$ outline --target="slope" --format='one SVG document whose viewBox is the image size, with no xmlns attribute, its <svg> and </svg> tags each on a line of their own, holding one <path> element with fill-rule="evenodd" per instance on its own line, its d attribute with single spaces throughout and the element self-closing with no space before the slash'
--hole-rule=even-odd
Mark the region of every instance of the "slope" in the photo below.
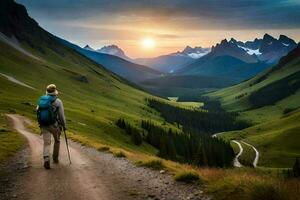
<svg viewBox="0 0 300 200">
<path fill-rule="evenodd" d="M 205 76 L 223 76 L 228 78 L 237 79 L 241 81 L 251 77 L 262 71 L 268 66 L 260 62 L 254 63 L 247 63 L 239 59 L 232 56 L 225 55 L 223 56 L 219 56 L 215 57 L 210 55 L 208 55 L 199 59 L 195 62 L 180 70 L 176 74 L 192 75 Z"/>
<path fill-rule="evenodd" d="M 283 111 L 288 108 L 297 108 L 299 103 L 299 91 L 298 93 L 299 85 L 300 57 L 300 46 L 297 47 L 286 56 L 281 59 L 277 65 L 257 75 L 257 76 L 242 83 L 216 92 L 209 94 L 210 97 L 220 100 L 225 109 L 235 111 L 245 111 L 250 118 L 256 111 L 257 117 L 267 111 L 271 112 L 273 116 L 271 117 L 280 117 Z M 263 118 L 259 119 L 263 121 Z"/>
<path fill-rule="evenodd" d="M 119 117 L 126 117 L 130 122 L 135 123 L 142 117 L 151 119 L 161 124 L 162 119 L 153 112 L 146 105 L 144 99 L 152 96 L 129 85 L 128 82 L 109 72 L 102 66 L 92 61 L 81 55 L 74 50 L 67 47 L 58 42 L 55 37 L 39 27 L 37 23 L 27 15 L 26 9 L 13 1 L 8 0 L 6 1 L 1 1 L 1 5 L 0 30 L 6 38 L 0 41 L 0 73 L 13 78 L 34 88 L 32 89 L 16 83 L 4 76 L 0 76 L 0 113 L 15 112 L 24 114 L 34 119 L 35 105 L 38 97 L 44 93 L 45 86 L 50 83 L 56 83 L 60 92 L 60 96 L 65 105 L 67 118 L 68 128 L 72 137 L 88 144 L 92 143 L 96 145 L 104 144 L 131 150 L 150 153 L 156 153 L 155 149 L 149 145 L 136 146 L 131 142 L 129 137 L 113 124 Z M 6 41 L 17 41 L 18 49 Z M 19 50 L 22 49 L 32 56 L 30 56 Z"/>
<path fill-rule="evenodd" d="M 299 143 L 300 139 L 300 133 L 299 135 L 300 127 L 299 123 L 300 115 L 300 109 L 283 117 L 272 121 L 261 124 L 245 129 L 241 131 L 235 131 L 226 133 L 220 136 L 228 140 L 234 139 L 243 140 L 249 143 L 254 145 L 259 150 L 260 154 L 259 166 L 269 167 L 284 168 L 291 167 L 294 163 L 296 158 L 300 157 L 300 147 Z"/>
<path fill-rule="evenodd" d="M 139 58 L 134 60 L 135 62 L 140 64 L 149 66 L 154 69 L 165 73 L 171 73 L 175 71 L 180 69 L 186 65 L 191 63 L 194 62 L 194 59 L 188 56 L 177 55 L 175 54 L 172 54 L 168 55 L 164 55 L 152 58 Z"/>
<path fill-rule="evenodd" d="M 291 167 L 296 157 L 300 157 L 299 132 L 300 128 L 299 124 L 300 116 L 300 93 L 299 89 L 300 73 L 300 44 L 286 56 L 281 59 L 277 65 L 253 78 L 242 83 L 213 93 L 207 95 L 211 98 L 220 100 L 224 108 L 231 111 L 240 111 L 240 117 L 257 125 L 240 131 L 229 132 L 221 136 L 227 139 L 231 139 L 244 140 L 253 145 L 260 151 L 261 155 L 259 166 L 276 167 Z"/>
<path fill-rule="evenodd" d="M 174 75 L 166 75 L 158 78 L 152 79 L 147 79 L 139 84 L 148 91 L 150 91 L 155 94 L 162 96 L 177 96 L 181 97 L 192 96 L 196 96 L 200 93 L 207 91 L 217 90 L 215 89 L 227 87 L 239 82 L 239 79 L 233 80 L 235 79 L 230 79 L 225 77 L 203 76 L 184 75 L 180 76 Z"/>
</svg>

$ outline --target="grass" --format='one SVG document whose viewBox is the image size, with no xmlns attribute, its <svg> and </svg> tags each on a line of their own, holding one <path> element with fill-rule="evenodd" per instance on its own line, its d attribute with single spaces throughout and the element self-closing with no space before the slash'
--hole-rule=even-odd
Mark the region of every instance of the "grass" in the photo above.
<svg viewBox="0 0 300 200">
<path fill-rule="evenodd" d="M 241 156 L 239 158 L 240 163 L 245 166 L 253 167 L 253 162 L 255 158 L 255 152 L 252 147 L 249 146 L 241 142 L 240 142 L 243 148 L 243 152 Z"/>
<path fill-rule="evenodd" d="M 146 105 L 145 98 L 156 98 L 127 84 L 127 82 L 110 73 L 102 67 L 72 51 L 57 44 L 53 41 L 55 48 L 48 48 L 47 44 L 40 41 L 43 51 L 36 50 L 23 44 L 21 45 L 41 60 L 38 60 L 28 57 L 0 41 L 0 72 L 11 76 L 37 89 L 32 90 L 11 82 L 0 75 L 0 113 L 15 112 L 35 120 L 35 105 L 40 95 L 44 94 L 45 86 L 50 83 L 55 83 L 60 91 L 60 97 L 63 101 L 66 110 L 68 133 L 71 139 L 79 142 L 83 145 L 93 147 L 101 151 L 109 149 L 115 156 L 120 157 L 126 156 L 129 160 L 145 162 L 156 159 L 157 149 L 145 143 L 140 146 L 136 146 L 130 141 L 130 137 L 113 124 L 118 118 L 124 118 L 131 124 L 138 125 L 141 119 L 148 119 L 157 124 L 165 124 L 164 120 L 153 110 Z M 207 184 L 208 191 L 217 198 L 230 199 L 234 196 L 238 199 L 251 194 L 253 186 L 263 180 L 279 183 L 277 179 L 253 170 L 219 169 L 195 168 L 163 159 L 163 164 L 170 172 L 177 174 L 177 180 L 187 181 L 196 180 L 197 176 Z M 9 131 L 7 127 L 1 125 L 0 139 L 1 147 L 0 155 L 6 157 L 16 152 L 23 145 L 22 136 Z M 284 189 L 297 196 L 300 190 L 294 187 L 288 187 L 289 182 L 284 182 Z M 76 79 L 77 75 L 83 75 L 87 78 L 88 83 L 81 82 Z M 172 101 L 174 106 L 188 106 L 178 104 Z M 166 128 L 175 126 L 166 123 Z M 3 141 L 7 144 L 14 144 L 8 146 L 2 145 Z M 33 45 L 37 38 L 32 38 Z M 33 127 L 37 129 L 36 122 Z"/>
<path fill-rule="evenodd" d="M 260 153 L 259 166 L 269 167 L 286 168 L 292 167 L 296 157 L 300 157 L 300 144 L 299 146 L 300 136 L 299 134 L 300 130 L 300 126 L 299 122 L 300 116 L 300 111 L 297 110 L 282 118 L 261 124 L 239 131 L 234 131 L 222 134 L 221 137 L 227 140 L 237 139 L 238 140 L 244 140 L 249 143 L 253 145 L 257 148 Z M 253 157 L 254 152 L 248 156 L 246 151 L 245 157 Z M 242 146 L 248 148 L 246 144 Z"/>
<path fill-rule="evenodd" d="M 179 107 L 185 109 L 191 109 L 189 110 L 199 109 L 199 111 L 204 104 L 201 102 L 178 102 L 171 100 L 168 102 L 166 103 L 170 103 L 168 104 L 172 105 L 176 107 Z"/>
<path fill-rule="evenodd" d="M 156 149 L 145 143 L 138 147 L 130 141 L 130 137 L 122 132 L 114 123 L 118 118 L 124 118 L 132 124 L 138 125 L 141 118 L 152 120 L 158 124 L 164 124 L 166 128 L 174 126 L 171 124 L 165 123 L 158 113 L 146 106 L 145 98 L 153 98 L 153 96 L 130 86 L 124 81 L 115 76 L 100 66 L 80 56 L 72 51 L 64 49 L 60 46 L 56 47 L 63 52 L 64 56 L 52 51 L 45 46 L 45 54 L 41 54 L 33 48 L 23 46 L 37 56 L 41 57 L 42 61 L 25 56 L 4 43 L 0 42 L 0 49 L 6 49 L 0 53 L 0 72 L 11 76 L 27 84 L 37 88 L 37 90 L 32 90 L 11 82 L 4 77 L 0 75 L 0 113 L 7 113 L 13 109 L 16 113 L 25 115 L 35 121 L 35 106 L 39 97 L 44 94 L 45 86 L 50 83 L 55 83 L 60 91 L 60 97 L 64 104 L 67 121 L 68 132 L 74 140 L 80 141 L 83 144 L 95 147 L 104 146 L 122 148 L 128 151 L 148 153 L 153 155 L 157 153 Z M 89 83 L 82 83 L 74 78 L 73 73 L 83 75 L 88 79 Z M 30 66 L 30 73 L 27 72 Z"/>
<path fill-rule="evenodd" d="M 238 118 L 253 123 L 255 126 L 239 131 L 234 131 L 223 134 L 221 137 L 229 140 L 234 139 L 239 140 L 243 140 L 255 146 L 260 153 L 259 165 L 266 167 L 284 168 L 291 167 L 295 160 L 295 158 L 300 156 L 300 144 L 299 146 L 300 137 L 299 133 L 300 129 L 299 121 L 300 117 L 300 91 L 298 90 L 295 94 L 288 96 L 272 105 L 265 106 L 257 109 L 252 109 L 248 99 L 251 94 L 266 86 L 283 79 L 295 73 L 299 72 L 300 58 L 291 61 L 280 69 L 270 72 L 272 69 L 263 72 L 253 78 L 236 85 L 208 94 L 208 97 L 219 100 L 224 108 L 229 111 L 239 111 L 239 115 Z M 247 163 L 252 154 L 250 156 L 250 151 L 246 151 L 241 158 L 243 160 Z M 261 77 L 265 77 L 262 81 L 258 81 Z M 291 110 L 288 114 L 284 113 L 287 110 Z M 244 145 L 246 149 L 250 148 Z"/>
<path fill-rule="evenodd" d="M 207 189 L 207 191 L 213 195 L 215 199 L 220 200 L 243 199 L 247 200 L 262 199 L 271 200 L 275 199 L 290 200 L 295 199 L 299 199 L 300 191 L 300 181 L 295 179 L 287 179 L 279 178 L 263 172 L 259 170 L 251 169 L 236 169 L 220 170 L 216 169 L 213 172 L 212 169 L 207 169 L 210 173 Z"/>
<path fill-rule="evenodd" d="M 154 160 L 142 161 L 137 162 L 137 165 L 140 166 L 150 168 L 156 170 L 160 170 L 165 168 L 165 165 L 164 165 L 162 160 L 158 159 L 152 159 Z"/>
<path fill-rule="evenodd" d="M 270 69 L 266 71 L 259 74 L 253 78 L 231 87 L 227 88 L 208 94 L 209 97 L 220 100 L 223 106 L 226 110 L 233 111 L 242 111 L 242 118 L 251 121 L 255 123 L 260 123 L 269 120 L 274 120 L 279 118 L 282 116 L 282 112 L 287 108 L 293 107 L 299 107 L 300 94 L 299 90 L 295 95 L 292 95 L 278 102 L 274 105 L 267 106 L 259 109 L 250 110 L 251 106 L 248 100 L 249 95 L 254 92 L 265 86 L 275 82 L 288 76 L 299 71 L 300 59 L 296 59 L 283 67 L 280 70 L 274 71 L 268 75 L 266 79 L 258 83 L 253 85 L 255 82 L 269 72 Z M 237 97 L 242 95 L 241 99 Z"/>
<path fill-rule="evenodd" d="M 181 172 L 176 174 L 174 178 L 175 180 L 180 182 L 191 183 L 197 181 L 201 180 L 200 179 L 199 175 L 195 172 L 191 171 L 184 171 L 186 172 Z"/>
<path fill-rule="evenodd" d="M 6 118 L 2 113 L 0 116 L 0 163 L 4 161 L 8 158 L 12 156 L 16 153 L 23 147 L 26 142 L 25 138 L 24 138 L 19 134 L 12 130 L 10 126 L 9 127 L 8 122 Z"/>
</svg>

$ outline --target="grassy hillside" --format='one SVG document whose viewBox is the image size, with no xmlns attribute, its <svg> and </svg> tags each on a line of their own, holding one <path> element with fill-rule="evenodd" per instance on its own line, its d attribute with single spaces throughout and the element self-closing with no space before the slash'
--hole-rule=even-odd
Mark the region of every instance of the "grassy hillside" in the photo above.
<svg viewBox="0 0 300 200">
<path fill-rule="evenodd" d="M 300 128 L 299 124 L 300 118 L 300 93 L 299 89 L 300 71 L 300 45 L 285 57 L 280 60 L 279 64 L 255 77 L 240 84 L 209 94 L 207 95 L 211 98 L 219 100 L 224 108 L 230 111 L 240 111 L 240 118 L 249 121 L 257 125 L 240 131 L 229 132 L 221 136 L 227 139 L 233 139 L 244 140 L 253 145 L 259 150 L 261 154 L 259 164 L 260 166 L 275 167 L 291 167 L 296 157 L 300 157 L 299 132 Z"/>
<path fill-rule="evenodd" d="M 166 75 L 158 78 L 150 79 L 140 82 L 140 85 L 148 91 L 150 91 L 154 94 L 167 97 L 168 96 L 184 96 L 184 97 L 188 96 L 199 95 L 199 94 L 209 90 L 215 90 L 215 89 L 227 87 L 236 83 L 240 81 L 237 78 L 236 80 L 224 77 L 205 76 L 183 75 L 184 76 L 178 75 Z"/>
<path fill-rule="evenodd" d="M 11 76 L 37 89 L 33 90 L 16 84 L 1 76 L 0 81 L 1 92 L 0 109 L 2 113 L 8 112 L 12 109 L 19 113 L 25 114 L 33 118 L 35 117 L 34 109 L 38 98 L 44 93 L 46 84 L 55 83 L 61 93 L 60 97 L 64 102 L 68 123 L 68 128 L 76 134 L 81 135 L 88 136 L 102 143 L 107 143 L 113 145 L 130 147 L 135 148 L 135 146 L 130 144 L 126 135 L 122 134 L 118 128 L 114 125 L 114 121 L 121 117 L 128 118 L 131 122 L 136 122 L 143 116 L 160 121 L 158 116 L 149 112 L 145 105 L 144 98 L 150 95 L 133 88 L 125 84 L 98 66 L 91 63 L 87 60 L 82 59 L 80 64 L 76 64 L 69 61 L 64 61 L 68 63 L 57 63 L 59 57 L 49 51 L 50 56 L 44 57 L 42 62 L 26 56 L 1 42 L 0 46 L 7 51 L 1 51 L 0 60 L 0 65 L 1 73 Z M 88 82 L 81 82 L 78 76 L 85 76 Z M 149 146 L 145 145 L 145 149 L 154 150 Z"/>
<path fill-rule="evenodd" d="M 244 80 L 255 75 L 268 67 L 266 64 L 258 62 L 256 63 L 248 63 L 241 60 L 235 57 L 226 55 L 224 56 L 213 57 L 213 56 L 208 55 L 201 58 L 194 63 L 191 64 L 186 67 L 181 69 L 177 74 L 193 75 L 212 76 L 221 76 L 234 79 L 232 80 Z"/>
<path fill-rule="evenodd" d="M 300 47 L 298 46 L 297 48 L 281 60 L 278 65 L 261 73 L 253 78 L 231 87 L 209 94 L 208 96 L 214 99 L 218 99 L 226 110 L 235 111 L 243 111 L 242 117 L 246 118 L 256 123 L 271 119 L 277 119 L 282 116 L 283 111 L 286 109 L 292 109 L 300 106 L 299 99 L 298 85 L 300 66 Z M 259 106 L 255 105 L 254 101 L 259 98 L 268 101 L 263 105 Z M 291 92 L 286 92 L 290 88 L 295 87 L 295 89 Z"/>
<path fill-rule="evenodd" d="M 254 145 L 260 152 L 260 158 L 259 165 L 269 167 L 291 167 L 295 161 L 295 158 L 300 157 L 300 147 L 299 143 L 300 139 L 300 126 L 299 122 L 300 118 L 300 111 L 299 109 L 287 115 L 281 119 L 275 120 L 261 124 L 239 131 L 235 131 L 226 133 L 221 136 L 228 140 L 233 139 L 245 140 L 247 142 Z"/>
<path fill-rule="evenodd" d="M 14 78 L 36 89 L 31 89 L 15 83 L 9 80 L 4 76 L 0 74 L 0 113 L 14 112 L 25 115 L 31 118 L 35 119 L 35 109 L 38 98 L 45 93 L 45 86 L 51 83 L 56 84 L 60 93 L 59 97 L 63 100 L 66 111 L 67 121 L 67 126 L 72 137 L 86 143 L 96 145 L 108 145 L 134 151 L 148 153 L 152 154 L 156 153 L 156 149 L 146 143 L 139 146 L 134 145 L 128 136 L 113 123 L 121 117 L 125 118 L 132 124 L 140 123 L 140 119 L 150 119 L 155 123 L 160 124 L 164 123 L 160 116 L 146 105 L 145 98 L 152 98 L 154 97 L 136 88 L 123 79 L 109 72 L 102 66 L 92 61 L 70 48 L 63 45 L 55 39 L 55 37 L 39 27 L 37 23 L 27 15 L 26 9 L 22 6 L 9 1 L 1 1 L 1 10 L 0 21 L 3 22 L 0 26 L 1 35 L 0 46 L 0 73 Z M 163 126 L 169 127 L 170 123 Z"/>
</svg>

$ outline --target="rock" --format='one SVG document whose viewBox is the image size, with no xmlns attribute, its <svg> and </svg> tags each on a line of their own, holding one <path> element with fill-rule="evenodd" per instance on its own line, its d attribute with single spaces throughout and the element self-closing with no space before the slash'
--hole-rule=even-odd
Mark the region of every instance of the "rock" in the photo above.
<svg viewBox="0 0 300 200">
<path fill-rule="evenodd" d="M 160 170 L 160 174 L 164 174 L 165 172 L 165 170 Z"/>
</svg>

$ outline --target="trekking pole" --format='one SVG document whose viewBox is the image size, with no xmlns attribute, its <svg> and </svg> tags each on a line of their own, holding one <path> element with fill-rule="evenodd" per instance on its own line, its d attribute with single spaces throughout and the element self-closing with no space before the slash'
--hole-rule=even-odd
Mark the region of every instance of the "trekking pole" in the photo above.
<svg viewBox="0 0 300 200">
<path fill-rule="evenodd" d="M 65 140 L 68 154 L 68 156 L 70 164 L 72 164 L 71 161 L 70 154 L 69 150 L 67 137 L 65 129 L 64 130 Z"/>
</svg>

